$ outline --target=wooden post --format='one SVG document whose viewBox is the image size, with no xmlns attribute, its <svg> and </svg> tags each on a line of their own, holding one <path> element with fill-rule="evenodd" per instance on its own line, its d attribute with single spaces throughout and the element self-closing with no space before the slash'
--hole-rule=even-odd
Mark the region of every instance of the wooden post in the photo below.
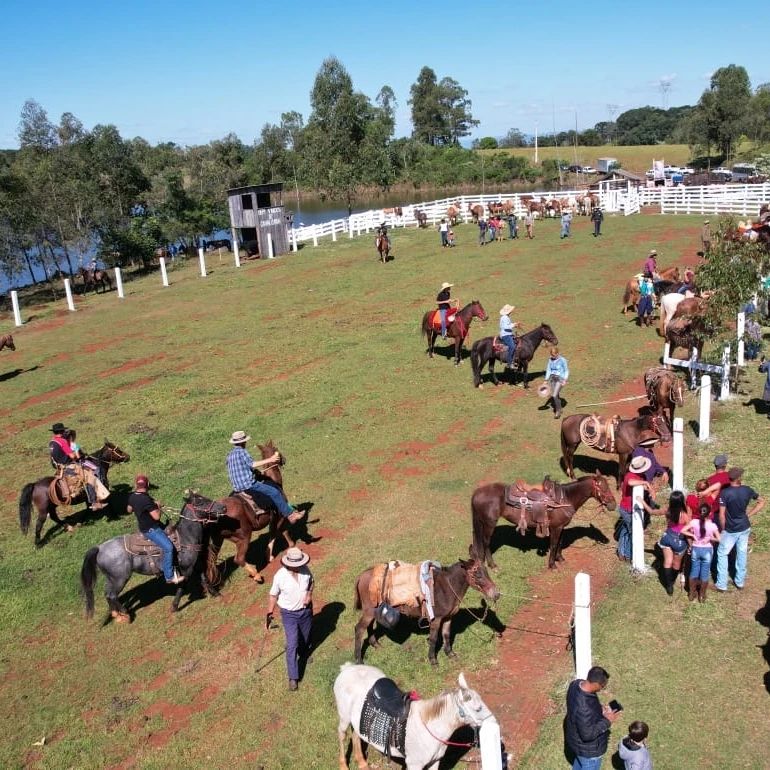
<svg viewBox="0 0 770 770">
<path fill-rule="evenodd" d="M 162 279 L 162 283 L 164 287 L 168 287 L 169 285 L 167 269 L 165 259 L 164 257 L 161 257 L 159 261 L 160 263 L 160 267 Z"/>
<path fill-rule="evenodd" d="M 274 247 L 272 238 L 272 234 L 269 232 L 267 233 L 268 255 L 268 259 L 275 259 Z"/>
<path fill-rule="evenodd" d="M 315 223 L 314 225 L 313 223 L 312 228 L 313 246 L 316 247 L 318 246 L 318 242 L 317 229 Z"/>
<path fill-rule="evenodd" d="M 684 491 L 683 466 L 683 440 L 684 422 L 682 417 L 676 417 L 673 422 L 673 456 L 672 467 L 673 473 L 672 490 Z"/>
<path fill-rule="evenodd" d="M 204 250 L 202 247 L 198 247 L 198 252 L 200 267 L 200 271 L 201 277 L 206 277 L 207 273 L 206 271 L 205 256 Z"/>
<path fill-rule="evenodd" d="M 122 299 L 124 298 L 124 291 L 122 279 L 121 271 L 119 267 L 115 267 L 114 270 L 116 282 L 118 297 Z"/>
<path fill-rule="evenodd" d="M 699 441 L 707 441 L 710 437 L 710 419 L 711 393 L 711 377 L 706 374 L 701 378 L 701 387 L 699 401 Z"/>
<path fill-rule="evenodd" d="M 236 228 L 231 228 L 232 242 L 232 249 L 234 258 L 234 262 L 236 267 L 241 267 L 240 258 L 240 249 L 238 237 L 238 233 Z"/>
<path fill-rule="evenodd" d="M 644 560 L 644 508 L 642 502 L 644 494 L 644 490 L 642 486 L 634 486 L 632 489 L 632 561 L 632 568 L 634 572 L 641 573 L 648 571 L 647 567 Z"/>
<path fill-rule="evenodd" d="M 70 279 L 65 277 L 64 284 L 67 304 L 69 311 L 75 311 L 75 307 L 72 293 Z"/>
<path fill-rule="evenodd" d="M 12 305 L 15 325 L 18 327 L 22 326 L 23 323 L 21 318 L 20 309 L 18 298 L 18 292 L 14 290 L 10 292 L 11 296 Z"/>
<path fill-rule="evenodd" d="M 745 366 L 744 349 L 745 319 L 745 312 L 740 312 L 737 316 L 737 337 L 738 341 L 737 356 L 737 362 L 738 366 Z"/>
<path fill-rule="evenodd" d="M 479 732 L 479 747 L 481 758 L 481 764 L 482 770 L 502 770 L 502 759 L 500 727 L 495 717 L 490 717 L 482 721 Z"/>
<path fill-rule="evenodd" d="M 578 572 L 575 576 L 574 585 L 575 589 L 574 602 L 574 632 L 575 672 L 576 678 L 584 679 L 592 665 L 591 638 L 591 616 L 590 605 L 591 601 L 590 576 L 583 572 Z"/>
</svg>

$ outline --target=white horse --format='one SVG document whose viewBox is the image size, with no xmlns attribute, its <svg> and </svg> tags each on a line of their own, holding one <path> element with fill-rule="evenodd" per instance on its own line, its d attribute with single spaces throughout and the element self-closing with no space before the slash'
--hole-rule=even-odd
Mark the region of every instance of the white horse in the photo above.
<svg viewBox="0 0 770 770">
<path fill-rule="evenodd" d="M 661 336 L 664 336 L 670 322 L 680 302 L 687 298 L 696 296 L 688 290 L 683 294 L 676 292 L 665 294 L 660 300 L 660 322 L 659 329 Z"/>
<path fill-rule="evenodd" d="M 461 672 L 458 679 L 459 687 L 430 699 L 412 701 L 406 725 L 404 744 L 404 758 L 406 770 L 419 770 L 436 765 L 446 752 L 452 732 L 465 725 L 479 727 L 483 721 L 494 717 L 477 692 L 468 687 L 464 676 Z M 345 755 L 345 742 L 349 725 L 353 728 L 352 738 L 353 754 L 359 770 L 367 770 L 369 766 L 363 754 L 359 729 L 361 714 L 367 694 L 376 681 L 387 676 L 379 669 L 369 665 L 345 663 L 335 681 L 333 690 L 339 715 L 338 733 L 340 748 L 339 765 L 341 770 L 347 770 L 348 766 Z M 388 748 L 390 756 L 403 757 L 395 746 L 387 747 L 372 742 L 371 745 L 384 754 Z"/>
</svg>

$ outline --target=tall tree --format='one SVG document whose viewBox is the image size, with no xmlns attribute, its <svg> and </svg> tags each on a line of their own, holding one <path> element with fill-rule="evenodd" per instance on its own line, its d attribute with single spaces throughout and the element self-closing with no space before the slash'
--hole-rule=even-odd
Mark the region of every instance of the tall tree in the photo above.
<svg viewBox="0 0 770 770">
<path fill-rule="evenodd" d="M 457 81 L 449 77 L 443 77 L 438 86 L 439 101 L 442 111 L 444 125 L 446 126 L 446 134 L 442 140 L 446 144 L 459 145 L 460 139 L 470 134 L 473 127 L 479 125 L 479 121 L 472 118 L 471 110 L 471 101 L 468 97 L 468 91 L 463 89 Z"/>
<path fill-rule="evenodd" d="M 419 72 L 416 82 L 411 86 L 409 103 L 411 107 L 411 112 L 413 128 L 413 136 L 420 141 L 434 146 L 441 144 L 447 133 L 447 127 L 445 123 L 441 105 L 439 88 L 436 74 L 430 67 L 424 66 Z"/>
</svg>

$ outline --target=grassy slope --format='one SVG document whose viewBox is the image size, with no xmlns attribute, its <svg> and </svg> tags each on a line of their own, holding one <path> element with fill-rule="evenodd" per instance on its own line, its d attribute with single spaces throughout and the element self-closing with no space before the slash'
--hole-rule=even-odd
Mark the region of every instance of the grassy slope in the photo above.
<svg viewBox="0 0 770 770">
<path fill-rule="evenodd" d="M 580 221 L 574 242 L 558 242 L 556 223 L 540 223 L 535 241 L 475 248 L 473 227 L 458 227 L 459 248 L 441 252 L 435 232 L 395 232 L 395 263 L 377 265 L 369 240 L 341 240 L 270 263 L 249 263 L 239 271 L 213 260 L 211 276 L 200 280 L 193 264 L 172 272 L 172 289 L 161 289 L 158 276 L 134 282 L 124 303 L 113 295 L 85 300 L 75 315 L 49 308 L 24 309 L 38 318 L 17 334 L 18 353 L 2 358 L 3 369 L 39 367 L 3 382 L 6 450 L 0 458 L 2 528 L 0 534 L 0 717 L 16 726 L 0 739 L 0 751 L 13 766 L 100 767 L 129 759 L 141 767 L 224 765 L 255 761 L 270 768 L 334 766 L 336 745 L 329 689 L 340 663 L 350 658 L 352 625 L 351 588 L 358 571 L 383 558 L 456 560 L 469 543 L 468 496 L 480 479 L 558 475 L 558 424 L 536 409 L 537 397 L 509 389 L 472 391 L 468 361 L 458 371 L 442 358 L 426 362 L 417 324 L 443 279 L 456 283 L 455 296 L 481 299 L 491 317 L 483 332 L 493 334 L 499 306 L 510 300 L 527 329 L 544 320 L 553 324 L 574 373 L 567 397 L 574 404 L 603 399 L 656 357 L 661 344 L 617 315 L 620 284 L 653 243 L 664 254 L 693 253 L 698 219 L 608 218 L 605 238 L 596 243 Z M 47 427 L 63 413 L 89 448 L 107 435 L 132 453 L 132 466 L 112 471 L 118 493 L 138 470 L 150 473 L 163 503 L 177 505 L 182 488 L 194 484 L 214 497 L 228 491 L 223 465 L 229 432 L 243 427 L 256 437 L 274 437 L 289 461 L 284 476 L 291 500 L 313 500 L 313 531 L 324 539 L 313 548 L 318 604 L 329 603 L 324 628 L 328 635 L 303 683 L 301 700 L 286 693 L 283 663 L 280 633 L 261 643 L 266 591 L 237 572 L 225 587 L 223 600 L 195 602 L 173 619 L 156 580 L 135 579 L 128 591 L 141 605 L 130 628 L 84 622 L 76 582 L 83 554 L 91 545 L 134 528 L 132 519 L 101 520 L 54 538 L 39 552 L 17 532 L 15 503 L 20 485 L 44 471 Z M 490 654 L 486 630 L 469 629 L 456 640 L 461 662 L 445 661 L 434 671 L 424 663 L 424 636 L 413 632 L 401 646 L 388 642 L 367 659 L 423 692 L 435 692 L 464 668 L 483 687 L 483 664 Z M 522 594 L 526 577 L 544 566 L 540 556 L 506 547 L 499 552 L 500 585 L 509 595 Z M 666 608 L 663 593 L 648 589 L 650 607 Z M 501 618 L 516 610 L 515 599 L 502 599 Z M 65 388 L 36 404 L 26 399 Z M 31 746 L 45 734 L 49 742 L 43 750 Z M 105 604 L 97 596 L 97 619 L 102 620 Z M 252 560 L 262 561 L 262 548 L 252 548 Z M 598 522 L 609 534 L 611 517 Z M 543 370 L 541 352 L 533 371 Z M 474 323 L 472 339 L 483 333 Z"/>
</svg>

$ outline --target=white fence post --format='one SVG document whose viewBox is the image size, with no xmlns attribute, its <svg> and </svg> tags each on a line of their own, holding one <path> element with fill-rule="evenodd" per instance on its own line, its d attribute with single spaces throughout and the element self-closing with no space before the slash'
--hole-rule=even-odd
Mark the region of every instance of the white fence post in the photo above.
<svg viewBox="0 0 770 770">
<path fill-rule="evenodd" d="M 162 284 L 165 288 L 169 286 L 168 276 L 165 258 L 161 256 L 159 260 L 160 264 L 160 267 L 162 279 Z"/>
<path fill-rule="evenodd" d="M 349 239 L 353 239 L 353 228 L 352 217 L 348 217 L 348 227 Z"/>
<path fill-rule="evenodd" d="M 332 221 L 332 240 L 333 242 L 337 242 L 337 233 L 335 224 Z"/>
<path fill-rule="evenodd" d="M 313 246 L 316 247 L 318 246 L 318 239 L 316 226 L 315 223 L 312 227 Z"/>
<path fill-rule="evenodd" d="M 116 282 L 118 297 L 122 299 L 124 298 L 124 291 L 122 279 L 121 271 L 119 267 L 115 267 L 114 270 Z"/>
<path fill-rule="evenodd" d="M 292 249 L 295 254 L 298 250 L 298 248 L 296 230 L 292 228 Z"/>
<path fill-rule="evenodd" d="M 740 312 L 737 316 L 737 336 L 738 340 L 737 357 L 737 362 L 738 366 L 745 366 L 744 349 L 745 319 L 745 312 Z"/>
<path fill-rule="evenodd" d="M 69 311 L 75 311 L 75 307 L 74 303 L 73 298 L 70 280 L 69 278 L 64 278 L 64 284 L 67 304 Z"/>
<path fill-rule="evenodd" d="M 720 400 L 723 401 L 730 399 L 729 377 L 730 375 L 730 346 L 726 345 L 723 351 L 722 360 L 722 376 L 720 388 Z"/>
<path fill-rule="evenodd" d="M 711 397 L 711 379 L 709 375 L 704 375 L 701 379 L 701 386 L 699 404 L 699 441 L 707 441 L 710 437 L 710 419 Z"/>
<path fill-rule="evenodd" d="M 575 673 L 577 678 L 585 678 L 592 665 L 591 638 L 591 601 L 590 574 L 579 572 L 575 575 L 574 626 Z"/>
<path fill-rule="evenodd" d="M 207 273 L 206 272 L 205 255 L 203 247 L 199 247 L 198 252 L 200 267 L 200 271 L 201 277 L 206 277 Z"/>
<path fill-rule="evenodd" d="M 11 297 L 14 319 L 15 324 L 17 327 L 22 326 L 23 323 L 21 318 L 20 309 L 18 298 L 18 292 L 14 290 L 15 291 L 11 291 Z"/>
<path fill-rule="evenodd" d="M 231 229 L 232 243 L 232 250 L 234 258 L 234 262 L 236 267 L 240 267 L 240 247 L 238 237 L 238 233 L 235 227 Z"/>
<path fill-rule="evenodd" d="M 268 256 L 269 259 L 275 259 L 274 247 L 273 242 L 272 235 L 269 231 L 267 234 Z"/>
<path fill-rule="evenodd" d="M 683 418 L 678 417 L 673 420 L 673 471 L 672 490 L 684 491 L 684 474 L 683 453 L 684 445 L 683 441 L 684 423 Z"/>
<path fill-rule="evenodd" d="M 647 571 L 644 559 L 644 508 L 642 503 L 644 494 L 644 489 L 640 484 L 632 488 L 632 567 L 635 572 L 642 573 Z"/>
<path fill-rule="evenodd" d="M 479 749 L 481 757 L 481 764 L 482 770 L 502 770 L 502 759 L 500 727 L 495 717 L 491 717 L 482 721 L 479 731 Z"/>
</svg>

